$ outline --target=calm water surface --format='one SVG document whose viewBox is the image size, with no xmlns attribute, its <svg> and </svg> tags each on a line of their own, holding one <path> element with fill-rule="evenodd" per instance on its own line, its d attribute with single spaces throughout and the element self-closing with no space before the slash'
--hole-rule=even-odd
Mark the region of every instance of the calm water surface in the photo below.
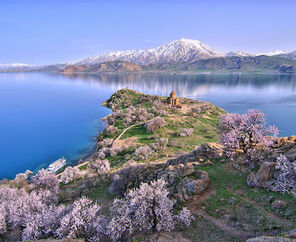
<svg viewBox="0 0 296 242">
<path fill-rule="evenodd" d="M 159 74 L 121 74 L 79 75 L 65 76 L 42 73 L 0 74 L 0 178 L 7 177 L 13 178 L 16 173 L 23 172 L 27 169 L 36 170 L 46 166 L 53 161 L 63 156 L 71 163 L 76 161 L 89 153 L 95 146 L 95 142 L 92 140 L 96 133 L 104 128 L 104 123 L 99 119 L 110 113 L 108 109 L 99 105 L 105 100 L 116 90 L 127 87 L 143 92 L 153 94 L 168 95 L 172 89 L 180 96 L 204 100 L 214 103 L 229 112 L 237 112 L 241 113 L 251 108 L 257 108 L 266 113 L 268 122 L 279 127 L 281 136 L 296 134 L 295 120 L 296 116 L 296 77 L 288 75 L 185 75 Z"/>
</svg>

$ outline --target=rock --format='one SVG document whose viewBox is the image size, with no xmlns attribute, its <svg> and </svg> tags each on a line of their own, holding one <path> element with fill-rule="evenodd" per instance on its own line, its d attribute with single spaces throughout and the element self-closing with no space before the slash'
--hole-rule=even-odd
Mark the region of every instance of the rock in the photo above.
<svg viewBox="0 0 296 242">
<path fill-rule="evenodd" d="M 268 182 L 273 176 L 274 166 L 275 168 L 276 163 L 274 162 L 266 162 L 262 163 L 257 173 L 253 172 L 251 172 L 248 176 L 247 180 L 247 184 L 251 187 L 262 187 L 266 188 L 269 183 Z"/>
<path fill-rule="evenodd" d="M 256 172 L 252 171 L 248 176 L 247 179 L 247 183 L 249 187 L 254 188 L 258 186 L 257 175 L 256 177 Z"/>
<path fill-rule="evenodd" d="M 286 207 L 287 206 L 287 202 L 285 201 L 279 200 L 275 200 L 271 205 L 272 209 L 276 210 L 278 209 L 282 209 Z"/>
<path fill-rule="evenodd" d="M 175 167 L 171 165 L 169 165 L 167 169 L 170 171 L 176 170 L 175 169 Z"/>
<path fill-rule="evenodd" d="M 236 158 L 236 163 L 240 164 L 244 164 L 246 159 L 245 156 L 241 155 Z"/>
<path fill-rule="evenodd" d="M 248 242 L 285 242 L 296 241 L 293 239 L 284 238 L 280 237 L 277 237 L 261 236 L 263 237 L 252 238 L 245 241 Z"/>
<path fill-rule="evenodd" d="M 167 161 L 167 166 L 172 165 L 177 165 L 181 163 L 185 164 L 198 161 L 201 162 L 204 160 L 211 158 L 220 158 L 224 153 L 223 147 L 221 145 L 217 144 L 211 144 L 205 143 L 207 144 L 203 144 L 192 152 L 187 154 L 184 154 L 174 159 L 171 159 Z"/>
<path fill-rule="evenodd" d="M 257 173 L 256 175 L 259 183 L 262 187 L 264 186 L 264 182 L 272 178 L 273 174 L 273 171 L 276 164 L 275 162 L 265 162 L 261 164 L 260 168 Z"/>
<path fill-rule="evenodd" d="M 179 176 L 183 177 L 191 174 L 194 172 L 194 168 L 193 165 L 189 165 L 189 164 L 187 165 L 179 164 L 177 167 L 178 172 Z"/>
<path fill-rule="evenodd" d="M 204 162 L 205 167 L 206 166 L 210 166 L 214 165 L 210 160 L 206 160 L 208 161 Z"/>
<path fill-rule="evenodd" d="M 194 166 L 198 167 L 202 165 L 200 162 L 196 161 L 192 162 L 191 162 L 187 165 L 191 165 L 190 164 Z"/>
<path fill-rule="evenodd" d="M 194 179 L 186 177 L 180 181 L 180 182 L 177 187 L 177 198 L 181 200 L 182 201 L 186 201 L 192 198 L 193 196 L 202 194 L 207 188 L 209 184 L 210 180 L 208 176 L 208 173 L 204 171 L 195 171 L 194 174 L 198 179 L 194 180 Z"/>
<path fill-rule="evenodd" d="M 190 156 L 186 158 L 186 163 L 189 163 L 197 161 L 197 160 L 194 156 Z"/>
</svg>

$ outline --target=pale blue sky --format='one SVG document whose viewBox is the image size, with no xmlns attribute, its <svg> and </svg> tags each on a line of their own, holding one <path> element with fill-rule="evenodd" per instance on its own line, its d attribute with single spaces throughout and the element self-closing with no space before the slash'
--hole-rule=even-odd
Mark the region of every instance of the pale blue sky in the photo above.
<svg viewBox="0 0 296 242">
<path fill-rule="evenodd" d="M 87 0 L 0 0 L 0 63 L 9 63 L 18 62 L 34 64 L 46 64 L 69 61 L 73 61 L 79 59 L 113 50 L 140 49 L 151 48 L 181 38 L 199 39 L 213 48 L 223 52 L 234 50 L 242 50 L 255 53 L 281 49 L 286 50 L 296 50 L 296 32 L 295 28 L 296 18 L 296 1 L 290 0 L 164 0 L 124 0 L 120 1 L 110 0 L 103 1 Z"/>
</svg>

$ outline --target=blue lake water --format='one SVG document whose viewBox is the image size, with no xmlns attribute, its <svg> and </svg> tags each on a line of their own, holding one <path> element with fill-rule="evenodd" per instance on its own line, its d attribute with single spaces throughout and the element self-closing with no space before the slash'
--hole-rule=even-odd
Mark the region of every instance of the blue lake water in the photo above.
<svg viewBox="0 0 296 242">
<path fill-rule="evenodd" d="M 244 112 L 251 108 L 257 108 L 266 113 L 268 122 L 279 127 L 281 136 L 288 136 L 296 133 L 295 121 L 296 117 L 296 77 L 291 75 L 183 75 L 161 74 L 118 74 L 76 75 L 66 76 L 43 73 L 13 73 L 9 74 L 3 73 L 0 78 L 0 179 L 4 177 L 13 178 L 16 173 L 23 172 L 27 169 L 36 170 L 46 166 L 53 161 L 63 156 L 70 162 L 75 162 L 91 152 L 95 146 L 93 139 L 98 132 L 104 128 L 104 124 L 100 119 L 111 112 L 100 104 L 105 100 L 116 90 L 128 87 L 145 93 L 167 95 L 174 89 L 179 97 L 181 96 L 209 101 L 223 108 L 229 112 Z"/>
</svg>

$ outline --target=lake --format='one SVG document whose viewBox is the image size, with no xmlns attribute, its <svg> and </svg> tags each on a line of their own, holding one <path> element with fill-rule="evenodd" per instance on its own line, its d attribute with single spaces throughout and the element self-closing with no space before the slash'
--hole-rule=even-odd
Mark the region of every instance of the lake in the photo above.
<svg viewBox="0 0 296 242">
<path fill-rule="evenodd" d="M 180 96 L 209 101 L 229 112 L 244 112 L 251 108 L 259 109 L 265 113 L 269 123 L 279 127 L 281 137 L 296 134 L 296 127 L 295 123 L 296 115 L 296 77 L 292 75 L 265 75 L 261 74 L 255 75 L 246 74 L 236 75 L 201 74 L 197 75 L 161 74 L 117 74 L 75 75 L 67 76 L 45 73 L 1 73 L 0 78 L 0 166 L 0 179 L 6 177 L 13 178 L 16 173 L 24 172 L 27 168 L 34 171 L 47 166 L 53 161 L 64 156 L 69 163 L 74 163 L 87 155 L 94 149 L 96 144 L 93 140 L 97 133 L 105 127 L 101 118 L 112 112 L 108 109 L 101 106 L 102 102 L 111 96 L 113 92 L 121 88 L 129 88 L 151 94 L 168 95 L 173 89 Z"/>
</svg>

